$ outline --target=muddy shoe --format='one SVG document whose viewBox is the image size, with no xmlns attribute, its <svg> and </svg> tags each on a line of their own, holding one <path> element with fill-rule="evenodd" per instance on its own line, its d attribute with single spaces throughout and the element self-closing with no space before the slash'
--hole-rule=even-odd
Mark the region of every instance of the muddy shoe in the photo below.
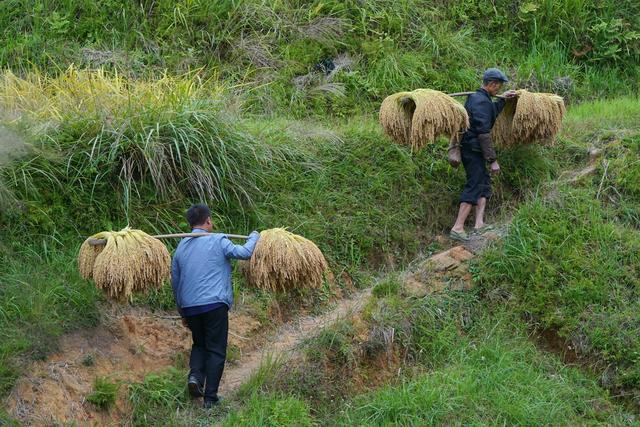
<svg viewBox="0 0 640 427">
<path fill-rule="evenodd" d="M 198 380 L 195 375 L 190 375 L 188 379 L 188 387 L 189 393 L 192 398 L 197 398 L 202 397 L 204 393 L 203 386 Z"/>
<path fill-rule="evenodd" d="M 469 241 L 469 237 L 467 233 L 465 231 L 457 232 L 453 230 L 451 230 L 449 236 L 452 240 L 454 240 L 462 242 L 467 242 Z"/>
<path fill-rule="evenodd" d="M 489 231 L 495 230 L 493 229 L 495 228 L 491 225 L 485 225 L 482 227 L 473 229 L 473 234 L 480 235 L 481 235 Z"/>
</svg>

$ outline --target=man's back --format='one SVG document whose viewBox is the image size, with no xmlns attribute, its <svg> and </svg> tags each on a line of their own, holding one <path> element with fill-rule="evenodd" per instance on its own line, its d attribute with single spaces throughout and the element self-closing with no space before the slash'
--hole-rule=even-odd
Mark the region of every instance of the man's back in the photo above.
<svg viewBox="0 0 640 427">
<path fill-rule="evenodd" d="M 174 255 L 172 266 L 172 282 L 174 293 L 178 307 L 183 308 L 212 304 L 221 302 L 230 307 L 233 302 L 233 293 L 231 285 L 231 268 L 230 259 L 249 259 L 257 241 L 257 236 L 250 238 L 245 245 L 235 245 L 223 234 L 215 233 L 208 236 L 184 238 L 178 246 Z"/>
</svg>

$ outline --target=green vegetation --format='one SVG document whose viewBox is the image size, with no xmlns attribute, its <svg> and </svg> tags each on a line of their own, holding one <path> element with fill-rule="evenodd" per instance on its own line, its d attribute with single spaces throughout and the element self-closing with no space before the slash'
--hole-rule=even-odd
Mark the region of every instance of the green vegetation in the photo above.
<svg viewBox="0 0 640 427">
<path fill-rule="evenodd" d="M 294 408 L 304 426 L 310 413 L 315 424 L 350 425 L 485 425 L 490 424 L 533 425 L 584 424 L 618 425 L 634 423 L 634 416 L 615 406 L 606 392 L 595 381 L 576 369 L 565 366 L 555 357 L 541 351 L 529 340 L 525 325 L 510 313 L 504 311 L 489 313 L 481 298 L 472 292 L 458 292 L 421 299 L 393 296 L 373 298 L 365 315 L 366 325 L 358 327 L 348 319 L 320 333 L 304 346 L 305 357 L 299 366 L 270 362 L 258 375 L 259 381 L 251 381 L 252 395 L 239 394 L 244 401 L 240 410 L 231 412 L 224 421 L 228 424 L 257 425 L 263 421 L 271 425 L 289 425 L 296 417 L 274 422 L 269 416 L 279 407 Z M 390 371 L 389 384 L 368 392 L 361 391 L 377 384 L 375 372 Z M 395 338 L 383 340 L 385 331 L 395 331 Z M 402 355 L 404 361 L 399 363 L 397 355 Z M 381 345 L 371 346 L 377 340 Z"/>
<path fill-rule="evenodd" d="M 95 323 L 97 293 L 70 268 L 81 240 L 98 231 L 131 225 L 152 232 L 186 229 L 183 217 L 185 207 L 197 200 L 208 200 L 216 215 L 214 220 L 218 229 L 236 231 L 287 226 L 318 244 L 335 270 L 348 269 L 357 278 L 358 269 L 400 265 L 417 254 L 432 235 L 446 229 L 454 212 L 463 176 L 447 165 L 443 144 L 434 144 L 416 156 L 382 136 L 374 117 L 366 116 L 335 124 L 332 130 L 317 122 L 255 118 L 242 120 L 220 110 L 228 98 L 213 86 L 201 85 L 187 78 L 165 79 L 153 82 L 128 82 L 101 74 L 73 70 L 54 79 L 34 76 L 23 80 L 6 73 L 3 88 L 5 106 L 22 118 L 20 123 L 33 140 L 33 152 L 0 171 L 3 181 L 19 202 L 0 212 L 0 223 L 3 227 L 0 260 L 9 267 L 0 272 L 0 281 L 8 283 L 0 294 L 6 301 L 3 333 L 18 337 L 22 344 L 2 340 L 3 389 L 8 389 L 18 367 L 9 361 L 19 354 L 32 351 L 40 340 L 24 332 L 20 324 L 44 331 L 49 342 L 69 328 Z M 503 168 L 513 170 L 496 183 L 496 199 L 508 206 L 522 196 L 514 191 L 515 184 L 531 188 L 553 174 L 553 162 L 546 157 L 546 148 L 524 148 L 504 156 Z M 141 301 L 159 308 L 173 309 L 172 293 L 166 288 Z M 23 293 L 20 286 L 26 276 L 46 280 L 29 282 L 39 293 Z M 61 298 L 64 304 L 46 298 L 49 292 L 74 292 L 74 296 Z M 14 310 L 14 306 L 31 306 L 42 293 L 41 309 Z M 519 169 L 516 165 L 523 157 L 524 152 L 531 167 Z M 59 268 L 63 273 L 49 278 Z M 236 292 L 247 292 L 246 286 Z"/>
<path fill-rule="evenodd" d="M 129 399 L 131 403 L 133 411 L 131 415 L 131 421 L 132 425 L 140 426 L 153 425 L 165 425 L 168 418 L 179 409 L 186 407 L 189 401 L 184 383 L 185 373 L 181 370 L 173 368 L 166 372 L 148 375 L 141 383 L 134 383 L 129 386 Z"/>
<path fill-rule="evenodd" d="M 86 400 L 102 409 L 109 409 L 116 401 L 119 384 L 110 381 L 106 378 L 95 378 L 93 386 L 93 391 L 87 396 Z"/>
<path fill-rule="evenodd" d="M 380 270 L 399 270 L 417 254 L 434 249 L 433 237 L 447 229 L 455 212 L 464 173 L 447 165 L 444 140 L 415 155 L 382 135 L 375 114 L 382 98 L 395 91 L 425 87 L 446 91 L 473 90 L 484 67 L 500 66 L 513 78 L 513 87 L 560 93 L 571 105 L 557 146 L 512 148 L 499 152 L 502 168 L 489 209 L 492 219 L 517 213 L 505 243 L 493 249 L 473 270 L 483 292 L 414 301 L 404 295 L 396 273 L 376 285 L 363 324 L 346 320 L 306 343 L 302 365 L 285 369 L 276 362 L 267 365 L 217 414 L 229 425 L 370 424 L 621 424 L 634 422 L 591 377 L 534 348 L 526 335 L 532 326 L 555 330 L 601 373 L 604 387 L 637 400 L 640 383 L 638 325 L 640 195 L 638 83 L 640 79 L 640 4 L 633 0 L 534 1 L 462 0 L 441 5 L 417 1 L 257 0 L 124 2 L 6 0 L 0 16 L 0 123 L 0 157 L 0 395 L 6 394 L 25 365 L 54 351 L 59 334 L 98 323 L 102 296 L 72 269 L 80 242 L 89 233 L 131 225 L 153 233 L 187 229 L 182 212 L 193 201 L 211 204 L 217 229 L 235 232 L 284 226 L 318 243 L 339 279 L 345 270 L 359 287 Z M 128 389 L 134 425 L 196 425 L 206 418 L 191 408 L 184 392 L 184 372 L 178 369 L 154 375 Z M 290 313 L 301 305 L 318 311 L 334 290 L 324 289 L 317 295 L 275 296 L 247 288 L 238 276 L 235 291 L 255 317 L 269 324 L 268 309 L 275 305 Z M 604 150 L 594 178 L 550 188 L 548 184 L 586 162 L 587 148 Z M 156 309 L 174 309 L 169 286 L 135 302 Z M 403 372 L 399 377 L 378 377 L 390 366 Z"/>
<path fill-rule="evenodd" d="M 632 137 L 613 144 L 614 148 L 606 147 L 606 153 L 618 153 L 617 157 L 606 161 L 607 170 L 600 170 L 596 177 L 583 188 L 559 187 L 555 194 L 545 199 L 537 199 L 520 207 L 513 221 L 509 234 L 502 245 L 486 255 L 479 269 L 481 280 L 491 298 L 504 298 L 512 309 L 530 318 L 532 323 L 557 332 L 583 356 L 594 356 L 599 370 L 607 370 L 606 385 L 613 388 L 627 390 L 637 399 L 640 394 L 640 349 L 638 311 L 640 272 L 640 234 L 636 227 L 638 199 L 634 195 L 635 180 L 628 181 L 628 177 L 637 176 L 640 170 L 635 153 L 640 139 Z"/>
<path fill-rule="evenodd" d="M 308 406 L 303 402 L 293 397 L 254 395 L 247 403 L 245 409 L 234 413 L 227 418 L 222 425 L 231 427 L 238 425 L 256 427 L 264 426 L 275 427 L 303 427 L 315 425 L 311 416 Z"/>
<path fill-rule="evenodd" d="M 417 0 L 382 1 L 288 0 L 273 2 L 261 0 L 183 1 L 127 2 L 123 0 L 63 2 L 9 0 L 0 14 L 1 38 L 0 65 L 20 72 L 37 68 L 57 73 L 72 64 L 82 67 L 104 67 L 131 76 L 158 76 L 166 70 L 172 75 L 194 70 L 243 88 L 240 99 L 246 109 L 256 112 L 349 116 L 357 111 L 369 111 L 388 93 L 421 86 L 457 91 L 475 87 L 479 70 L 495 63 L 511 71 L 518 87 L 527 84 L 534 89 L 583 98 L 638 90 L 638 61 L 640 57 L 639 6 L 634 0 L 534 1 L 515 4 L 507 0 L 459 0 L 445 7 Z"/>
</svg>

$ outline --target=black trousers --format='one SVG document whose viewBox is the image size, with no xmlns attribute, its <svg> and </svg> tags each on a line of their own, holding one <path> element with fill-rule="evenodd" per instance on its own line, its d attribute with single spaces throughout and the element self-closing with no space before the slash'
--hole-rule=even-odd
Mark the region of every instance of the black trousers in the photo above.
<svg viewBox="0 0 640 427">
<path fill-rule="evenodd" d="M 473 151 L 470 147 L 463 145 L 461 148 L 461 158 L 466 174 L 467 181 L 460 197 L 460 202 L 468 203 L 475 206 L 480 198 L 484 197 L 489 199 L 491 195 L 491 177 L 487 169 L 485 160 L 481 152 Z"/>
<path fill-rule="evenodd" d="M 226 305 L 214 310 L 198 315 L 185 317 L 192 334 L 193 343 L 190 358 L 190 375 L 194 375 L 200 383 L 205 383 L 204 399 L 214 401 L 218 399 L 217 394 L 225 363 L 228 337 L 228 308 Z"/>
</svg>

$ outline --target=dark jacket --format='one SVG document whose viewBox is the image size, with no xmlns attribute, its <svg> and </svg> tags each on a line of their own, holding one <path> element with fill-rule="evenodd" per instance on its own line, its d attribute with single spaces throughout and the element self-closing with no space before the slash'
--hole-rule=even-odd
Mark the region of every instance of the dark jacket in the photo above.
<svg viewBox="0 0 640 427">
<path fill-rule="evenodd" d="M 480 88 L 474 93 L 468 96 L 464 106 L 469 116 L 470 122 L 470 126 L 463 136 L 461 143 L 461 147 L 470 148 L 472 151 L 483 152 L 486 160 L 491 161 L 495 160 L 495 155 L 489 135 L 497 117 L 504 107 L 505 103 L 504 99 L 500 99 L 494 102 L 486 90 Z"/>
</svg>

